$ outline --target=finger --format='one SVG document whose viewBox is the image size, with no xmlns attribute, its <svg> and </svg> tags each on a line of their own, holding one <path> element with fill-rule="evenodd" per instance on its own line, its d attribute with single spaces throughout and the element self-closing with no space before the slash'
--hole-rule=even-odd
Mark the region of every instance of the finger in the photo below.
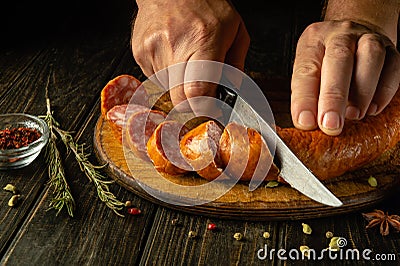
<svg viewBox="0 0 400 266">
<path fill-rule="evenodd" d="M 389 103 L 399 88 L 400 78 L 400 56 L 397 50 L 392 46 L 386 47 L 386 56 L 384 65 L 382 70 L 380 79 L 377 88 L 377 90 L 374 96 L 371 104 L 367 112 L 368 115 L 375 115 L 380 113 Z"/>
<path fill-rule="evenodd" d="M 375 34 L 363 34 L 358 41 L 352 82 L 349 94 L 349 104 L 346 109 L 346 118 L 351 119 L 362 119 L 365 115 L 375 93 L 384 63 L 386 50 L 383 42 L 379 36 Z"/>
<path fill-rule="evenodd" d="M 191 110 L 189 103 L 186 101 L 185 103 L 186 97 L 184 90 L 184 81 L 185 71 L 187 63 L 183 62 L 184 63 L 179 63 L 169 67 L 169 83 L 170 95 L 172 103 L 178 112 L 187 112 Z"/>
<path fill-rule="evenodd" d="M 324 48 L 321 42 L 316 38 L 312 27 L 308 27 L 304 32 L 300 38 L 297 45 L 295 61 L 293 67 L 293 71 L 291 83 L 291 113 L 294 126 L 299 129 L 308 130 L 314 129 L 318 126 L 316 120 L 318 99 L 320 84 L 320 79 L 321 63 L 323 59 Z"/>
<path fill-rule="evenodd" d="M 246 28 L 242 20 L 239 25 L 238 32 L 231 46 L 226 55 L 225 62 L 227 64 L 234 67 L 239 70 L 244 71 L 244 66 L 246 57 L 250 44 L 250 38 Z M 224 77 L 228 80 L 230 84 L 236 88 L 240 89 L 243 77 L 243 75 L 238 75 L 238 71 L 234 69 L 229 68 L 225 68 L 223 73 Z"/>
<path fill-rule="evenodd" d="M 325 55 L 323 59 L 321 70 L 321 83 L 320 94 L 318 102 L 318 124 L 321 130 L 325 133 L 332 136 L 339 135 L 341 132 L 344 124 L 345 110 L 347 104 L 354 62 L 355 45 L 356 41 L 353 36 L 345 35 L 336 35 L 326 42 Z"/>
<path fill-rule="evenodd" d="M 185 72 L 184 92 L 186 97 L 193 112 L 198 116 L 204 115 L 214 117 L 217 115 L 217 110 L 215 104 L 211 97 L 216 97 L 216 89 L 221 78 L 223 66 L 223 55 L 221 54 L 215 54 L 215 56 L 211 56 L 208 54 L 199 53 L 193 55 L 188 62 Z M 203 97 L 200 99 L 196 97 Z"/>
<path fill-rule="evenodd" d="M 137 36 L 140 34 L 136 32 L 135 27 L 134 28 L 131 38 L 131 48 L 132 54 L 136 62 L 139 66 L 146 77 L 149 77 L 154 74 L 153 65 L 152 66 L 153 51 L 148 48 L 145 48 L 144 42 L 141 42 L 139 38 Z"/>
<path fill-rule="evenodd" d="M 232 45 L 228 51 L 225 58 L 225 63 L 226 63 L 239 69 L 243 71 L 244 69 L 245 60 L 250 44 L 250 38 L 246 28 L 242 20 L 239 26 L 238 31 L 236 36 L 232 44 Z"/>
</svg>

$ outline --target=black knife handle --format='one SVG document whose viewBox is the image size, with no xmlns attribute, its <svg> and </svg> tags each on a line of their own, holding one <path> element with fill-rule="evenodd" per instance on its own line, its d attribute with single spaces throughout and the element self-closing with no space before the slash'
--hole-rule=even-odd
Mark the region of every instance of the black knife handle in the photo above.
<svg viewBox="0 0 400 266">
<path fill-rule="evenodd" d="M 216 94 L 217 99 L 221 101 L 219 104 L 222 114 L 223 123 L 226 125 L 230 120 L 231 114 L 236 101 L 238 96 L 236 92 L 233 90 L 227 87 L 220 85 L 217 88 L 217 96 Z"/>
<path fill-rule="evenodd" d="M 234 90 L 229 88 L 222 85 L 219 85 L 217 88 L 217 99 L 218 99 L 229 105 L 229 106 L 233 108 L 234 106 L 238 95 L 237 94 Z"/>
</svg>

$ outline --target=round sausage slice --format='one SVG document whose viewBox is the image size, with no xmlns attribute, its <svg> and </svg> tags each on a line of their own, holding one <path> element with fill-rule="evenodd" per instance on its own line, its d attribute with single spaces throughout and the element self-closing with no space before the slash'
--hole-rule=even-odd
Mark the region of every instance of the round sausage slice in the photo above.
<svg viewBox="0 0 400 266">
<path fill-rule="evenodd" d="M 149 160 L 146 146 L 149 139 L 157 126 L 165 120 L 166 116 L 164 112 L 156 110 L 145 110 L 133 114 L 128 118 L 126 128 L 126 140 L 129 147 L 134 153 L 138 157 L 144 160 Z"/>
<path fill-rule="evenodd" d="M 223 132 L 216 122 L 210 120 L 199 125 L 185 134 L 180 142 L 180 146 L 181 152 L 187 161 L 200 176 L 210 181 L 211 181 L 218 177 L 223 171 L 222 163 L 218 151 L 219 140 Z"/>
<path fill-rule="evenodd" d="M 156 169 L 160 172 L 172 175 L 177 175 L 186 173 L 190 168 L 180 153 L 179 142 L 184 135 L 189 131 L 187 127 L 176 121 L 169 120 L 161 123 L 157 126 L 147 143 L 147 152 Z"/>
<path fill-rule="evenodd" d="M 150 109 L 142 105 L 134 104 L 123 104 L 121 105 L 117 105 L 113 107 L 107 112 L 106 117 L 113 125 L 120 130 L 121 130 L 124 125 L 125 115 L 129 116 L 135 113 L 148 110 Z M 125 114 L 128 109 L 129 114 Z"/>
<path fill-rule="evenodd" d="M 130 75 L 125 74 L 116 77 L 108 82 L 102 90 L 101 93 L 101 111 L 102 115 L 106 116 L 107 112 L 113 107 L 117 105 L 128 104 L 134 94 L 137 90 L 137 94 L 135 94 L 135 104 L 140 104 L 148 107 L 148 100 L 149 98 L 147 93 L 143 86 L 140 86 L 141 82 L 134 77 Z"/>
</svg>

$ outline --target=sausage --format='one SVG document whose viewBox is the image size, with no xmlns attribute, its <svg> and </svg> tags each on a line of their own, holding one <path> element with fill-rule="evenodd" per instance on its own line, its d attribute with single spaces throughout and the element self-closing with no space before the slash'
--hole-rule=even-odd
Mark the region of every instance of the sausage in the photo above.
<svg viewBox="0 0 400 266">
<path fill-rule="evenodd" d="M 128 146 L 138 158 L 145 160 L 149 160 L 146 147 L 147 143 L 157 126 L 165 120 L 166 116 L 164 112 L 156 110 L 145 110 L 133 114 L 128 118 L 126 126 L 126 141 Z"/>
<path fill-rule="evenodd" d="M 129 108 L 128 109 L 128 104 L 123 104 L 121 105 L 117 105 L 113 107 L 108 111 L 106 115 L 106 119 L 108 120 L 120 130 L 121 130 L 124 125 L 124 122 L 127 109 L 129 113 L 130 114 L 127 114 L 128 117 L 132 114 L 142 111 L 145 111 L 150 109 L 146 107 L 141 105 L 135 104 L 129 104 Z"/>
<path fill-rule="evenodd" d="M 194 128 L 184 135 L 180 142 L 180 149 L 182 154 L 187 161 L 200 176 L 210 181 L 211 181 L 218 177 L 223 171 L 222 162 L 220 158 L 218 146 L 222 131 L 222 130 L 215 121 L 210 120 L 203 123 Z"/>
<path fill-rule="evenodd" d="M 181 155 L 179 146 L 179 142 L 184 135 L 189 131 L 187 127 L 176 121 L 169 120 L 161 123 L 157 126 L 147 143 L 147 152 L 149 157 L 153 163 L 156 169 L 160 172 L 172 175 L 178 175 L 186 173 L 190 167 L 186 162 Z"/>
<path fill-rule="evenodd" d="M 240 176 L 240 180 L 245 181 L 249 181 L 253 178 L 264 180 L 278 180 L 279 171 L 278 167 L 273 162 L 273 158 L 264 139 L 259 132 L 251 128 L 247 128 L 234 122 L 230 122 L 225 127 L 219 142 L 219 147 L 221 159 L 223 163 L 226 167 L 226 171 L 231 175 L 236 177 Z"/>
<path fill-rule="evenodd" d="M 143 86 L 140 86 L 141 82 L 134 77 L 130 75 L 125 74 L 116 77 L 108 82 L 102 90 L 101 93 L 101 112 L 103 116 L 106 116 L 107 112 L 113 107 L 117 105 L 128 104 L 134 94 L 137 90 L 137 94 L 135 94 L 135 103 L 143 105 L 148 107 L 148 100 L 149 98 L 147 93 Z M 140 88 L 140 90 L 137 89 Z"/>
<path fill-rule="evenodd" d="M 335 137 L 326 135 L 320 130 L 308 131 L 304 131 L 294 128 L 276 128 L 279 135 L 288 146 L 309 169 L 321 180 L 326 180 L 340 176 L 349 171 L 357 169 L 377 159 L 381 154 L 395 146 L 400 140 L 400 89 L 394 97 L 389 105 L 378 116 L 368 116 L 362 120 L 358 121 L 346 121 L 344 128 L 341 134 Z"/>
</svg>

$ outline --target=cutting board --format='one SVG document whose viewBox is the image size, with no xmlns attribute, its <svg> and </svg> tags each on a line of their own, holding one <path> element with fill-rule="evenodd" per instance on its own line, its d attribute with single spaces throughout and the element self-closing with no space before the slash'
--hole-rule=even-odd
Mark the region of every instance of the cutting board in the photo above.
<svg viewBox="0 0 400 266">
<path fill-rule="evenodd" d="M 109 175 L 120 185 L 139 196 L 152 202 L 171 208 L 195 214 L 211 216 L 222 218 L 250 220 L 292 220 L 330 216 L 362 210 L 375 205 L 391 194 L 400 182 L 400 145 L 386 153 L 369 165 L 325 183 L 328 189 L 334 193 L 344 204 L 339 207 L 329 207 L 316 202 L 306 197 L 288 185 L 281 185 L 271 188 L 263 184 L 253 191 L 249 191 L 248 183 L 242 182 L 237 183 L 224 195 L 210 202 L 199 205 L 191 206 L 175 205 L 158 199 L 147 192 L 140 184 L 132 172 L 137 173 L 128 165 L 122 144 L 111 127 L 109 122 L 100 115 L 95 128 L 94 137 L 94 146 L 97 156 L 101 163 L 107 163 L 106 169 Z M 260 87 L 264 89 L 273 111 L 278 125 L 283 126 L 290 126 L 290 117 L 288 101 L 289 97 L 287 88 L 289 85 L 287 80 L 266 80 L 256 80 Z M 187 186 L 198 186 L 208 183 L 194 172 L 184 175 L 163 177 L 176 184 Z M 137 168 L 144 177 L 149 170 L 149 180 L 152 175 L 145 161 L 142 165 L 139 158 L 132 158 L 137 161 Z M 368 182 L 369 176 L 374 176 L 378 182 L 378 187 L 371 187 Z M 158 178 L 148 181 L 158 189 L 163 190 L 163 185 L 157 186 Z M 184 197 L 196 199 L 197 195 L 186 193 Z M 169 105 L 164 101 L 165 107 Z"/>
</svg>

